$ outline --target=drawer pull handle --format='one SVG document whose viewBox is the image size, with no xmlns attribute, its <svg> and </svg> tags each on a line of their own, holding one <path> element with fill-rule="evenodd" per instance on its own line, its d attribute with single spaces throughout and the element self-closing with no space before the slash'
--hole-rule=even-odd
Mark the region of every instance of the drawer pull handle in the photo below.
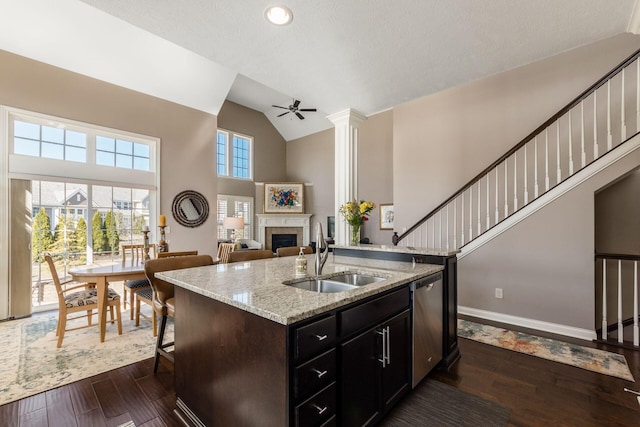
<svg viewBox="0 0 640 427">
<path fill-rule="evenodd" d="M 328 373 L 328 371 L 321 371 L 314 368 L 311 370 L 316 373 L 318 378 L 322 378 L 324 375 Z"/>
<path fill-rule="evenodd" d="M 320 408 L 318 405 L 314 404 L 311 405 L 318 411 L 318 415 L 320 415 L 324 413 L 328 408 L 326 405 L 324 408 Z"/>
<path fill-rule="evenodd" d="M 314 335 L 317 337 L 318 341 L 321 341 L 326 339 L 327 337 L 328 339 L 328 335 L 316 335 L 318 334 Z"/>
</svg>

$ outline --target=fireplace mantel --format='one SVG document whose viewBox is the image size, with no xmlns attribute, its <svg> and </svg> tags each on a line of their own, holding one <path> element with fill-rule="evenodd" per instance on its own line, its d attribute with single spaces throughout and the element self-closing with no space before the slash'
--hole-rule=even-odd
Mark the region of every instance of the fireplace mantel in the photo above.
<svg viewBox="0 0 640 427">
<path fill-rule="evenodd" d="M 285 228 L 302 228 L 302 236 L 303 242 L 299 243 L 302 245 L 308 245 L 310 241 L 310 220 L 311 214 L 256 214 L 258 221 L 258 240 L 262 245 L 263 249 L 267 247 L 266 237 L 266 228 L 270 227 Z"/>
</svg>

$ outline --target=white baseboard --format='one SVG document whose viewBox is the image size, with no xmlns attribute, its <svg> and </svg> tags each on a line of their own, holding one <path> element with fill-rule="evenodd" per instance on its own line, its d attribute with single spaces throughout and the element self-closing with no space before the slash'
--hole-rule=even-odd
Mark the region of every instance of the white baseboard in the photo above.
<svg viewBox="0 0 640 427">
<path fill-rule="evenodd" d="M 591 330 L 579 328 L 521 317 L 494 312 L 462 306 L 458 306 L 458 313 L 465 315 L 503 323 L 542 331 L 570 337 L 591 341 L 597 338 L 595 330 Z"/>
</svg>

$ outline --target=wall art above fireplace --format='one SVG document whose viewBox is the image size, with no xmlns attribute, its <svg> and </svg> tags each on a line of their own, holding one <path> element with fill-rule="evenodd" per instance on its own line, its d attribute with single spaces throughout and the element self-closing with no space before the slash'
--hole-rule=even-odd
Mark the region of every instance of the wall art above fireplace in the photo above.
<svg viewBox="0 0 640 427">
<path fill-rule="evenodd" d="M 293 214 L 304 214 L 304 183 L 264 183 L 264 207 L 263 212 L 266 214 L 280 213 Z"/>
</svg>

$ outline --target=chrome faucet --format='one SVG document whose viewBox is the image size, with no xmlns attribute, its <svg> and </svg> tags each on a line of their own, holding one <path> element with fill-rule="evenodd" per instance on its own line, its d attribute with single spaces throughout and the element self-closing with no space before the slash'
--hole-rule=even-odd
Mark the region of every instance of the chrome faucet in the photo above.
<svg viewBox="0 0 640 427">
<path fill-rule="evenodd" d="M 329 252 L 327 244 L 323 236 L 322 225 L 318 221 L 316 231 L 316 247 L 315 268 L 315 272 L 316 276 L 321 275 L 323 267 L 328 257 Z M 321 252 L 324 248 L 324 254 Z"/>
</svg>

